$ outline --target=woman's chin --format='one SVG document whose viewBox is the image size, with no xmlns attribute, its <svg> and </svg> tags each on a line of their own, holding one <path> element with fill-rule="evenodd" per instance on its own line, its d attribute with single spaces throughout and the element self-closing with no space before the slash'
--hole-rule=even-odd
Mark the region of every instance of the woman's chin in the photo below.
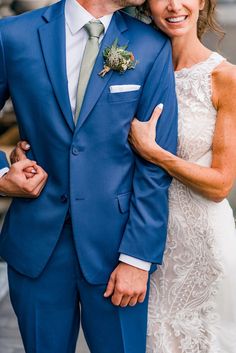
<svg viewBox="0 0 236 353">
<path fill-rule="evenodd" d="M 174 28 L 164 27 L 164 28 L 162 27 L 161 29 L 165 34 L 171 38 L 180 37 L 186 36 L 187 33 L 188 35 L 189 29 L 185 27 L 179 28 Z"/>
</svg>

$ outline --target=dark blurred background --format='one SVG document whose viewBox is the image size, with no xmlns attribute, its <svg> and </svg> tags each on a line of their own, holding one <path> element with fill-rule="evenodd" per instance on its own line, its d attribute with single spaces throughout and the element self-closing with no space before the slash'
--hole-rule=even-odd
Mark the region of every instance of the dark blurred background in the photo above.
<svg viewBox="0 0 236 353">
<path fill-rule="evenodd" d="M 18 331 L 15 317 L 9 304 L 9 299 L 7 291 L 7 286 L 6 265 L 0 258 L 0 353 L 24 353 Z M 218 38 L 212 33 L 207 34 L 204 41 L 208 47 L 219 52 L 231 62 L 236 64 L 236 0 L 219 0 L 217 8 L 218 19 L 226 34 L 224 39 L 219 45 Z M 18 130 L 14 113 L 10 99 L 6 104 L 4 108 L 0 113 L 0 149 L 5 151 L 8 155 L 12 149 L 19 140 Z M 48 5 L 57 1 L 51 0 L 0 0 L 0 18 L 15 15 L 31 10 Z M 0 228 L 7 209 L 11 200 L 4 197 L 0 197 Z M 229 200 L 233 208 L 236 216 L 236 186 L 231 193 Z M 89 353 L 82 335 L 80 337 L 80 346 L 76 353 Z M 127 10 L 133 14 L 133 8 Z"/>
</svg>

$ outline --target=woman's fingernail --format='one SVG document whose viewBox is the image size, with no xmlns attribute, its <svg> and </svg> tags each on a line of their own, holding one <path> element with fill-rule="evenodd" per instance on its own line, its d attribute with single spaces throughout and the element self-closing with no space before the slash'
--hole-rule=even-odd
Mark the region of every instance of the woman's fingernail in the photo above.
<svg viewBox="0 0 236 353">
<path fill-rule="evenodd" d="M 26 147 L 28 150 L 31 146 L 28 144 L 26 144 L 25 148 Z"/>
<path fill-rule="evenodd" d="M 37 172 L 34 168 L 33 170 L 32 168 L 31 173 L 36 174 Z"/>
<path fill-rule="evenodd" d="M 164 106 L 162 103 L 161 103 L 157 105 L 157 109 L 158 108 L 162 110 Z"/>
</svg>

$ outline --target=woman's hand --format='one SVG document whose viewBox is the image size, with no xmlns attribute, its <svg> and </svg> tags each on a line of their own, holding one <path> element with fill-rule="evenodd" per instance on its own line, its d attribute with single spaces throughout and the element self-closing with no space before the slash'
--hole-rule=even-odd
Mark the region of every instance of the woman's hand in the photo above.
<svg viewBox="0 0 236 353">
<path fill-rule="evenodd" d="M 151 162 L 153 161 L 153 157 L 156 156 L 158 150 L 161 149 L 156 142 L 156 126 L 159 119 L 161 115 L 163 108 L 163 104 L 159 104 L 154 110 L 152 115 L 149 121 L 145 122 L 138 121 L 135 117 L 131 124 L 131 127 L 129 135 L 129 141 L 133 149 L 140 155 L 145 159 Z"/>
<path fill-rule="evenodd" d="M 27 159 L 26 152 L 30 150 L 30 146 L 27 141 L 19 141 L 17 144 L 17 145 L 12 151 L 10 155 L 10 160 L 12 165 L 13 164 L 23 160 L 25 160 Z M 31 178 L 36 174 L 36 170 L 33 168 L 29 167 L 24 170 L 26 178 Z"/>
</svg>

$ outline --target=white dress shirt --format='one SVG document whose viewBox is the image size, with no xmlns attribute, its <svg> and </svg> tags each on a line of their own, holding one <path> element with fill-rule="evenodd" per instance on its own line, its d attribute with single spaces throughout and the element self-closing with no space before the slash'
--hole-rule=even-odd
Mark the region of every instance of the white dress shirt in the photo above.
<svg viewBox="0 0 236 353">
<path fill-rule="evenodd" d="M 88 38 L 87 31 L 83 28 L 85 24 L 90 21 L 97 20 L 84 8 L 75 0 L 66 0 L 65 6 L 66 44 L 66 64 L 68 83 L 68 87 L 70 102 L 73 115 L 75 114 L 76 109 L 77 87 L 78 87 L 79 75 L 82 62 L 83 55 Z M 149 271 L 151 264 L 148 262 L 123 254 L 121 254 L 119 259 L 123 262 L 144 270 Z M 113 14 L 109 14 L 98 19 L 104 24 L 104 34 L 100 38 L 100 42 L 101 42 L 108 28 L 112 18 Z M 1 169 L 0 174 L 1 176 Z"/>
<path fill-rule="evenodd" d="M 75 114 L 78 83 L 79 79 L 79 75 L 82 62 L 83 55 L 88 38 L 88 32 L 83 28 L 85 24 L 96 19 L 75 0 L 66 0 L 65 6 L 66 38 L 66 61 L 68 84 L 69 96 L 73 115 Z M 98 19 L 104 24 L 104 34 L 100 36 L 99 42 L 101 42 L 108 28 L 113 15 L 114 14 L 110 14 Z"/>
</svg>

